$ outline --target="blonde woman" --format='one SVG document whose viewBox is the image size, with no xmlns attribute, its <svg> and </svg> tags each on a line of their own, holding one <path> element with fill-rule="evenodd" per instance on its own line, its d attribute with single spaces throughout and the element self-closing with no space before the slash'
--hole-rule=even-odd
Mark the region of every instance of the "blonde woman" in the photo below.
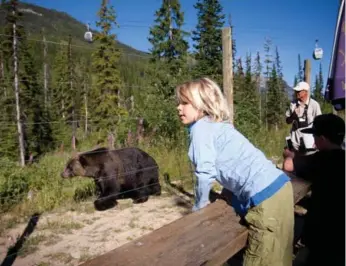
<svg viewBox="0 0 346 266">
<path fill-rule="evenodd" d="M 292 265 L 294 219 L 292 186 L 289 178 L 270 161 L 265 156 L 262 152 L 251 144 L 229 121 L 229 113 L 225 99 L 218 85 L 213 81 L 207 78 L 203 78 L 198 80 L 186 82 L 175 89 L 178 102 L 178 111 L 181 122 L 189 127 L 190 141 L 188 155 L 195 167 L 195 174 L 197 178 L 195 190 L 195 203 L 192 211 L 196 211 L 208 205 L 211 186 L 214 180 L 218 181 L 221 185 L 232 193 L 231 203 L 235 210 L 247 223 L 249 230 L 248 244 L 244 256 L 244 265 L 287 266 Z"/>
</svg>

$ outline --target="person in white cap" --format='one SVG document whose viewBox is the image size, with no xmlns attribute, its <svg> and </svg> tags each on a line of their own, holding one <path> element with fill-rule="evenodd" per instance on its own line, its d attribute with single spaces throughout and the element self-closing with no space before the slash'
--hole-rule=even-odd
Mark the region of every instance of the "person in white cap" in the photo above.
<svg viewBox="0 0 346 266">
<path fill-rule="evenodd" d="M 301 130 L 308 127 L 311 127 L 315 117 L 322 114 L 321 109 L 319 103 L 310 97 L 310 85 L 306 82 L 302 81 L 297 84 L 293 89 L 295 92 L 296 99 L 291 102 L 289 108 L 286 112 L 286 124 L 292 124 L 290 135 L 292 142 L 293 150 L 300 152 L 305 152 L 310 149 L 313 149 L 314 143 L 313 138 L 310 136 L 302 133 Z"/>
</svg>

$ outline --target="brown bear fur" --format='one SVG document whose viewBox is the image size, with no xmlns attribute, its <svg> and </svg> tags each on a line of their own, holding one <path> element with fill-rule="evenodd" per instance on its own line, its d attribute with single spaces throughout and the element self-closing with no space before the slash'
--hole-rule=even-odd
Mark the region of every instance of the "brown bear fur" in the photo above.
<svg viewBox="0 0 346 266">
<path fill-rule="evenodd" d="M 131 147 L 115 150 L 110 150 L 106 148 L 100 148 L 82 153 L 78 154 L 68 161 L 64 170 L 60 175 L 64 178 L 70 178 L 76 176 L 80 176 L 93 178 L 96 186 L 100 193 L 98 198 L 94 203 L 96 210 L 103 210 L 114 207 L 117 203 L 117 199 L 132 198 L 134 203 L 139 203 L 147 201 L 150 195 L 161 195 L 161 187 L 159 181 L 159 171 L 157 163 L 149 154 L 138 148 Z"/>
</svg>

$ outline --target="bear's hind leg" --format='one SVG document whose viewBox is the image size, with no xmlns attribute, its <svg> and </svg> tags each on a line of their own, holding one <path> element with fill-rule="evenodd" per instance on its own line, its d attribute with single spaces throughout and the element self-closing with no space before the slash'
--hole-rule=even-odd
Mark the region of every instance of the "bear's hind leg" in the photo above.
<svg viewBox="0 0 346 266">
<path fill-rule="evenodd" d="M 112 190 L 108 191 L 104 191 L 104 194 L 100 194 L 100 195 L 97 200 L 94 201 L 94 203 L 95 209 L 101 211 L 109 209 L 115 207 L 117 204 L 118 193 L 115 189 L 115 192 L 111 193 Z"/>
<path fill-rule="evenodd" d="M 133 203 L 136 204 L 143 203 L 147 201 L 148 201 L 149 197 L 148 195 L 148 191 L 147 188 L 143 188 L 141 189 L 140 189 L 134 193 L 133 199 Z"/>
</svg>

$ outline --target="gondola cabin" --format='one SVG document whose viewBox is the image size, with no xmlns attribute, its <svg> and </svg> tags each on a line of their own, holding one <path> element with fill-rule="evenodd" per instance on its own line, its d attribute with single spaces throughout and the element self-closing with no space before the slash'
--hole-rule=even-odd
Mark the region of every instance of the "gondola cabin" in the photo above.
<svg viewBox="0 0 346 266">
<path fill-rule="evenodd" d="M 93 36 L 91 31 L 86 31 L 84 35 L 84 39 L 88 42 L 91 43 L 93 40 Z"/>
<path fill-rule="evenodd" d="M 318 47 L 316 49 L 315 47 L 313 54 L 313 58 L 316 60 L 320 60 L 323 56 L 323 49 Z"/>
</svg>

